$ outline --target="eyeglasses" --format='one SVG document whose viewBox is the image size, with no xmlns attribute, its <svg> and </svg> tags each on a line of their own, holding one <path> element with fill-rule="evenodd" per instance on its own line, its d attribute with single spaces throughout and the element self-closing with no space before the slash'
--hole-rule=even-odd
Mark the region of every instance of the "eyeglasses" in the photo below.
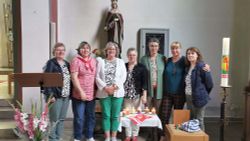
<svg viewBox="0 0 250 141">
<path fill-rule="evenodd" d="M 57 49 L 54 51 L 60 52 L 64 52 L 66 50 L 61 50 Z"/>
<path fill-rule="evenodd" d="M 117 50 L 114 48 L 108 48 L 110 49 L 106 49 L 109 50 Z"/>
</svg>

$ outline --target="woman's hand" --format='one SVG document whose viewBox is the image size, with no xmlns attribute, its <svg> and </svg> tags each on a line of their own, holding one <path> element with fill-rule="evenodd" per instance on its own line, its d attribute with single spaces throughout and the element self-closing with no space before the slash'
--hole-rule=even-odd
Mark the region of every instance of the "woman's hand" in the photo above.
<svg viewBox="0 0 250 141">
<path fill-rule="evenodd" d="M 114 94 L 115 90 L 116 89 L 112 86 L 106 86 L 105 88 L 104 86 L 104 90 L 107 94 L 111 95 Z"/>
<path fill-rule="evenodd" d="M 87 99 L 87 98 L 86 94 L 82 92 L 81 94 L 80 92 L 80 97 L 82 101 L 86 101 Z"/>
<path fill-rule="evenodd" d="M 206 64 L 205 65 L 203 68 L 204 71 L 209 72 L 211 71 L 210 65 Z"/>
<path fill-rule="evenodd" d="M 146 104 L 147 102 L 147 91 L 145 90 L 143 90 L 143 95 L 141 96 L 141 100 L 143 104 Z"/>
<path fill-rule="evenodd" d="M 49 101 L 49 103 L 54 103 L 56 100 L 55 96 L 54 98 L 53 96 Z"/>
</svg>

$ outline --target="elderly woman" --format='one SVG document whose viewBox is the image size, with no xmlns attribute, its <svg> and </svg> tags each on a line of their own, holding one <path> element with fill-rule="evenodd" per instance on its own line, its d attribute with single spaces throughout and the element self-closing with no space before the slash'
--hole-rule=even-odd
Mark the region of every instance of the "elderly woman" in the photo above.
<svg viewBox="0 0 250 141">
<path fill-rule="evenodd" d="M 140 105 L 141 107 L 141 103 L 145 104 L 147 100 L 147 78 L 148 76 L 146 68 L 143 64 L 137 62 L 137 52 L 135 48 L 129 48 L 127 52 L 128 62 L 129 63 L 126 63 L 127 74 L 127 78 L 124 84 L 125 90 L 124 102 L 124 106 L 125 108 L 129 108 L 134 107 L 136 110 Z M 137 138 L 139 131 L 139 126 L 133 124 L 132 127 L 126 127 L 126 137 L 125 141 L 130 141 L 132 137 L 132 141 L 136 141 L 138 140 Z"/>
<path fill-rule="evenodd" d="M 187 106 L 188 109 L 191 110 L 191 118 L 194 119 L 198 119 L 200 122 L 200 126 L 203 131 L 205 129 L 204 124 L 204 118 L 206 105 L 210 99 L 209 97 L 209 93 L 210 93 L 213 87 L 213 83 L 212 78 L 210 72 L 204 71 L 203 68 L 205 65 L 202 60 L 202 56 L 201 53 L 198 48 L 194 47 L 191 47 L 186 50 L 186 55 L 187 65 L 185 79 L 185 90 Z"/>
<path fill-rule="evenodd" d="M 96 98 L 100 98 L 100 102 L 102 110 L 102 118 L 103 129 L 105 133 L 105 141 L 110 141 L 110 131 L 111 133 L 111 141 L 116 141 L 117 132 L 119 124 L 119 117 L 123 100 L 124 94 L 124 89 L 123 85 L 126 79 L 126 70 L 125 66 L 124 61 L 118 58 L 117 59 L 117 54 L 119 51 L 117 44 L 116 44 L 112 42 L 108 42 L 104 50 L 105 52 L 105 59 L 98 58 L 97 68 L 96 83 L 98 88 Z"/>
<path fill-rule="evenodd" d="M 96 67 L 96 60 L 90 56 L 91 52 L 91 47 L 87 42 L 83 41 L 83 43 L 82 41 L 77 49 L 78 54 L 72 61 L 70 66 L 71 74 L 73 85 L 72 102 L 72 106 L 74 117 L 74 140 L 76 141 L 80 141 L 82 138 L 82 134 L 85 128 L 85 138 L 87 138 L 87 141 L 94 141 L 93 135 L 95 124 L 95 110 L 94 89 L 95 85 Z"/>
<path fill-rule="evenodd" d="M 49 111 L 49 118 L 52 126 L 51 130 L 49 134 L 49 141 L 60 141 L 63 134 L 64 126 L 64 120 L 66 116 L 69 103 L 69 98 L 71 86 L 70 79 L 69 63 L 65 60 L 64 61 L 65 53 L 65 48 L 64 44 L 60 43 L 56 43 L 54 46 L 53 51 L 54 58 L 51 59 L 47 61 L 46 65 L 44 68 L 44 72 L 49 73 L 61 73 L 63 77 L 63 87 L 48 87 L 44 89 L 44 93 L 47 102 L 51 97 L 50 102 L 52 102 L 53 103 Z"/>
<path fill-rule="evenodd" d="M 163 93 L 163 86 L 162 88 L 163 82 L 163 75 L 165 63 L 165 57 L 162 55 L 158 53 L 159 49 L 159 45 L 160 43 L 158 39 L 156 38 L 151 38 L 148 43 L 149 50 L 149 54 L 142 57 L 141 59 L 141 63 L 146 66 L 147 69 L 149 73 L 148 86 L 148 99 L 147 101 L 148 105 L 150 108 L 155 107 L 157 112 L 158 114 L 159 112 L 159 110 Z"/>
</svg>

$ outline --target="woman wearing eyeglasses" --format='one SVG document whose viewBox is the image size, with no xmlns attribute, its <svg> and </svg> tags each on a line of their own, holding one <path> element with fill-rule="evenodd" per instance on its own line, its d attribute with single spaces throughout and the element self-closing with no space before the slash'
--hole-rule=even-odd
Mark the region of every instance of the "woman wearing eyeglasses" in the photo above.
<svg viewBox="0 0 250 141">
<path fill-rule="evenodd" d="M 85 136 L 86 140 L 87 141 L 94 141 L 93 134 L 94 134 L 95 120 L 95 89 L 94 91 L 95 86 L 96 66 L 96 60 L 90 56 L 91 54 L 91 46 L 86 42 L 84 41 L 79 44 L 77 51 L 78 53 L 71 62 L 71 75 L 73 84 L 72 101 L 72 108 L 74 116 L 74 122 L 73 120 L 74 130 L 74 141 L 79 141 L 83 138 L 83 134 Z"/>
<path fill-rule="evenodd" d="M 119 49 L 116 43 L 110 42 L 108 42 L 104 50 L 105 52 L 105 59 L 97 58 L 97 66 L 96 83 L 98 88 L 96 97 L 100 99 L 100 101 L 102 112 L 102 123 L 105 136 L 105 141 L 117 141 L 116 137 L 117 135 L 117 131 L 120 123 L 119 118 L 124 96 L 124 87 L 123 85 L 126 79 L 127 73 L 124 61 L 121 59 L 117 58 L 118 52 L 119 54 Z"/>
<path fill-rule="evenodd" d="M 57 141 L 62 140 L 62 138 L 64 127 L 64 119 L 66 118 L 69 102 L 69 97 L 71 93 L 71 89 L 70 72 L 69 63 L 64 59 L 65 57 L 65 51 L 66 49 L 63 43 L 57 43 L 54 45 L 53 52 L 54 58 L 51 59 L 47 61 L 46 65 L 44 68 L 44 72 L 47 73 L 60 73 L 63 77 L 63 86 L 61 87 L 46 87 L 44 90 L 46 101 L 50 100 L 51 103 L 53 103 L 50 108 L 49 111 L 49 117 L 51 125 L 51 129 L 49 135 L 49 141 Z"/>
</svg>

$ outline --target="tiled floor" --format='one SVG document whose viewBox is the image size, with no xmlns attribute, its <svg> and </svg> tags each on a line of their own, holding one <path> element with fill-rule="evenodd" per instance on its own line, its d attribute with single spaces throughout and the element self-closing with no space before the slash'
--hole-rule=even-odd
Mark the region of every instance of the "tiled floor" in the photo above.
<svg viewBox="0 0 250 141">
<path fill-rule="evenodd" d="M 242 122 L 236 121 L 238 122 L 231 122 L 224 127 L 226 127 L 225 132 L 225 141 L 241 141 L 241 140 L 243 133 L 243 126 Z M 208 121 L 210 122 L 206 122 L 206 133 L 209 135 L 210 141 L 219 141 L 220 139 L 220 123 L 217 121 Z M 65 127 L 65 130 L 63 138 L 64 141 L 71 141 L 72 139 L 72 123 L 71 121 L 67 121 L 67 123 Z M 151 135 L 146 133 L 145 130 L 146 129 L 142 129 L 140 133 L 139 141 L 146 141 Z M 95 136 L 96 141 L 104 141 L 103 134 L 99 133 L 96 133 Z M 20 139 L 0 139 L 0 141 L 20 141 Z M 121 137 L 122 139 L 124 137 L 124 133 L 119 133 L 119 137 L 118 135 L 119 140 L 117 141 L 121 141 Z"/>
</svg>

